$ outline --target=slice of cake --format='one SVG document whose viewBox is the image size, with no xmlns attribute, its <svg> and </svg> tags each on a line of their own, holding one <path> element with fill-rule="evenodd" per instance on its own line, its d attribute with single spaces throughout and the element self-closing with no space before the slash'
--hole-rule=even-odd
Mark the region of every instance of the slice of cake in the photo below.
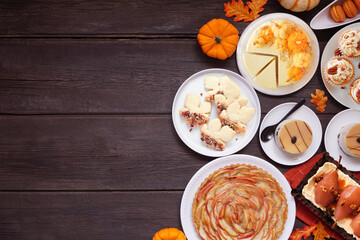
<svg viewBox="0 0 360 240">
<path fill-rule="evenodd" d="M 187 94 L 185 99 L 184 108 L 180 109 L 179 113 L 182 118 L 186 120 L 186 124 L 190 126 L 191 127 L 195 127 L 204 125 L 209 119 L 210 114 L 211 110 L 211 103 L 206 101 L 202 103 L 199 96 L 192 94 Z"/>
<path fill-rule="evenodd" d="M 201 139 L 208 147 L 213 148 L 217 150 L 224 150 L 225 146 L 225 143 L 230 141 L 234 137 L 235 133 L 229 126 L 224 126 L 222 127 L 220 120 L 218 118 L 211 120 L 209 123 L 204 125 L 201 130 Z"/>
<path fill-rule="evenodd" d="M 276 89 L 277 85 L 276 68 L 276 63 L 275 59 L 273 59 L 268 66 L 259 73 L 258 74 L 254 79 L 254 81 L 264 88 L 272 89 Z"/>
<path fill-rule="evenodd" d="M 250 53 L 245 53 L 243 56 L 245 65 L 247 69 L 251 76 L 255 77 L 258 73 L 264 69 L 275 57 L 273 56 L 268 56 Z"/>
<path fill-rule="evenodd" d="M 251 121 L 254 115 L 255 111 L 254 107 L 249 107 L 240 105 L 237 101 L 229 105 L 227 109 L 222 111 L 219 117 L 223 126 L 228 126 L 234 130 L 237 134 L 245 133 L 246 131 L 246 126 L 245 124 Z"/>
</svg>

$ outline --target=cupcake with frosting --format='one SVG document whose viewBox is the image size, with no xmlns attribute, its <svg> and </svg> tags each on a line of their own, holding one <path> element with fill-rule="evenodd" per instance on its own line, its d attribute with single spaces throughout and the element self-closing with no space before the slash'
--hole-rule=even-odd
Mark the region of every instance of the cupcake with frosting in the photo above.
<svg viewBox="0 0 360 240">
<path fill-rule="evenodd" d="M 353 65 L 351 61 L 343 57 L 335 57 L 328 61 L 324 68 L 324 74 L 325 78 L 330 84 L 334 86 L 338 85 L 342 85 L 346 84 L 353 78 L 354 74 L 354 69 Z"/>
<path fill-rule="evenodd" d="M 355 102 L 359 104 L 360 104 L 360 78 L 356 79 L 350 86 L 350 95 Z"/>
<path fill-rule="evenodd" d="M 360 31 L 358 30 L 352 30 L 345 32 L 341 37 L 339 43 L 339 47 L 342 53 L 348 57 L 353 58 L 359 57 L 360 55 Z"/>
</svg>

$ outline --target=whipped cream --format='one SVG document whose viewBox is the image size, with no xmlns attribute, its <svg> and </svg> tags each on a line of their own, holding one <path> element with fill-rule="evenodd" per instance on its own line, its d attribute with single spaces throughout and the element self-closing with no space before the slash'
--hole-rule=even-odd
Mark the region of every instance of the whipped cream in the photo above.
<svg viewBox="0 0 360 240">
<path fill-rule="evenodd" d="M 358 45 L 360 41 L 360 31 L 356 30 L 351 30 L 342 35 L 339 45 L 340 48 L 343 53 L 349 57 L 355 57 L 360 56 L 360 50 L 358 50 Z"/>
<path fill-rule="evenodd" d="M 353 76 L 354 70 L 353 66 L 352 65 L 347 59 L 343 58 L 334 58 L 329 61 L 326 68 L 326 74 L 327 76 L 334 84 L 339 85 L 347 83 L 351 78 Z M 329 70 L 334 68 L 335 70 L 336 68 L 336 73 L 331 74 L 330 75 Z"/>
</svg>

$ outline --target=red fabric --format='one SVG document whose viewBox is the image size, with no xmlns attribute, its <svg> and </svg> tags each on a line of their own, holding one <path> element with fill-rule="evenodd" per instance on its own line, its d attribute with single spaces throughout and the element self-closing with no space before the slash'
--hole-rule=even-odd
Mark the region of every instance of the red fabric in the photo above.
<svg viewBox="0 0 360 240">
<path fill-rule="evenodd" d="M 304 163 L 293 168 L 284 174 L 290 184 L 293 189 L 297 187 L 298 185 L 306 175 L 313 167 L 316 163 L 322 156 L 322 153 L 315 156 L 308 161 Z M 309 225 L 311 225 L 318 222 L 320 219 L 310 210 L 301 202 L 296 199 L 296 216 L 304 222 Z M 324 222 L 322 221 L 327 231 L 331 237 L 340 240 L 344 239 L 334 231 Z M 353 172 L 354 175 L 360 180 L 360 172 Z"/>
</svg>

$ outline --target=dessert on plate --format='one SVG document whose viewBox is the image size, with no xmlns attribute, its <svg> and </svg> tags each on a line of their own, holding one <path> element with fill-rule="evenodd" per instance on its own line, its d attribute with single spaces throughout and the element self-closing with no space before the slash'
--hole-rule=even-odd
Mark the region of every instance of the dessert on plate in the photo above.
<svg viewBox="0 0 360 240">
<path fill-rule="evenodd" d="M 356 79 L 350 86 L 350 95 L 355 102 L 359 104 L 360 104 L 360 78 Z"/>
<path fill-rule="evenodd" d="M 339 41 L 339 47 L 342 53 L 348 57 L 353 58 L 359 57 L 360 55 L 360 46 L 359 48 L 360 40 L 360 31 L 358 30 L 349 30 L 342 34 Z"/>
<path fill-rule="evenodd" d="M 252 107 L 248 107 L 245 105 L 243 105 L 238 102 L 234 102 L 229 105 L 227 109 L 222 111 L 220 114 L 219 119 L 220 119 L 223 126 L 228 126 L 234 130 L 237 134 L 245 133 L 246 131 L 246 126 L 245 124 L 251 121 L 254 115 L 255 111 L 256 110 Z"/>
<path fill-rule="evenodd" d="M 214 172 L 205 179 L 201 184 L 194 198 L 192 208 L 192 217 L 195 228 L 201 239 L 206 240 L 250 239 L 278 239 L 282 234 L 287 217 L 288 207 L 286 198 L 282 188 L 273 176 L 266 171 L 255 166 L 240 164 L 235 164 L 220 169 Z"/>
<path fill-rule="evenodd" d="M 248 43 L 247 52 L 243 55 L 243 59 L 245 66 L 255 82 L 264 88 L 273 89 L 280 87 L 289 85 L 298 81 L 306 74 L 311 64 L 313 52 L 310 40 L 304 30 L 294 23 L 286 20 L 273 20 L 267 22 L 254 31 Z"/>
<path fill-rule="evenodd" d="M 324 153 L 322 157 L 293 191 L 292 194 L 296 197 L 345 239 L 350 240 L 360 240 L 360 224 L 359 220 L 360 216 L 360 181 L 344 168 L 327 153 Z"/>
<path fill-rule="evenodd" d="M 275 141 L 280 148 L 285 151 L 292 154 L 298 154 L 302 153 L 307 150 L 310 146 L 312 142 L 313 137 L 311 129 L 309 125 L 305 122 L 301 120 L 297 120 L 287 119 L 279 124 L 275 131 Z"/>
<path fill-rule="evenodd" d="M 179 113 L 182 118 L 186 120 L 186 124 L 190 126 L 191 127 L 195 127 L 204 125 L 209 119 L 210 114 L 211 110 L 211 103 L 206 101 L 202 103 L 199 96 L 192 94 L 187 94 L 185 99 L 184 108 L 180 109 Z"/>
<path fill-rule="evenodd" d="M 328 61 L 324 68 L 324 76 L 327 81 L 333 86 L 346 84 L 352 79 L 354 75 L 354 70 L 355 72 L 353 65 L 350 60 L 347 59 L 343 57 L 334 57 Z"/>
<path fill-rule="evenodd" d="M 205 124 L 202 128 L 200 132 L 201 134 L 201 141 L 203 141 L 208 147 L 213 148 L 217 150 L 224 150 L 225 146 L 225 143 L 231 141 L 235 134 L 235 131 L 233 130 L 228 126 L 221 126 L 221 121 L 217 118 L 212 120 L 207 124 Z"/>
<path fill-rule="evenodd" d="M 345 153 L 351 156 L 355 157 L 360 158 L 360 123 L 352 123 L 354 124 L 349 124 L 341 128 L 340 132 L 338 136 L 338 142 L 340 147 L 343 151 Z"/>
</svg>

